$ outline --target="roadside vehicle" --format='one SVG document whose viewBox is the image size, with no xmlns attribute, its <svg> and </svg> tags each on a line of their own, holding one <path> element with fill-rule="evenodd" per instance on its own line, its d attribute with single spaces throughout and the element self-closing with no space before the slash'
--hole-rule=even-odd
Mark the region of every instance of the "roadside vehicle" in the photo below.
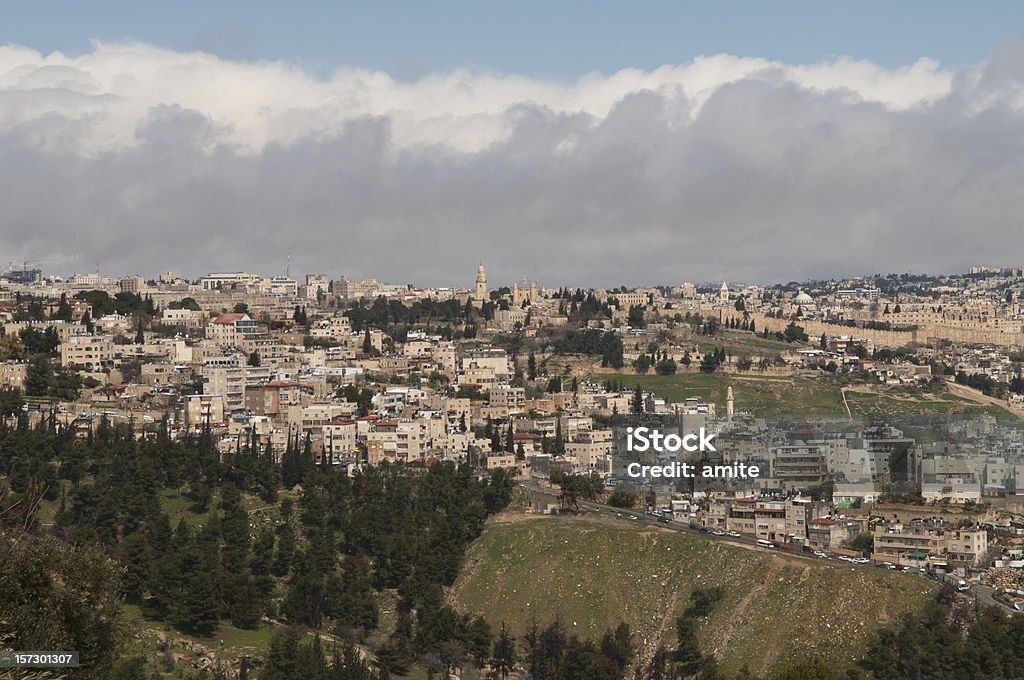
<svg viewBox="0 0 1024 680">
<path fill-rule="evenodd" d="M 757 545 L 762 547 L 769 548 L 776 548 L 775 544 L 771 542 L 764 539 L 757 539 Z"/>
</svg>

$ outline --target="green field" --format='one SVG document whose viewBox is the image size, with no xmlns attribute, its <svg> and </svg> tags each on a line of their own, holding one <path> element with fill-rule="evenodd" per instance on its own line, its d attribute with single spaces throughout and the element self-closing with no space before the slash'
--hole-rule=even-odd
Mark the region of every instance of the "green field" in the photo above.
<svg viewBox="0 0 1024 680">
<path fill-rule="evenodd" d="M 926 394 L 908 396 L 907 394 L 894 391 L 890 393 L 880 394 L 847 391 L 846 396 L 852 416 L 879 416 L 935 414 L 951 414 L 974 415 L 988 413 L 999 415 L 1007 414 L 1007 410 L 994 405 L 980 404 L 963 397 L 947 393 L 938 395 Z"/>
<path fill-rule="evenodd" d="M 724 406 L 728 387 L 733 386 L 736 410 L 751 411 L 757 416 L 788 415 L 846 415 L 838 386 L 827 377 L 814 378 L 779 376 L 758 376 L 711 373 L 686 372 L 668 376 L 623 374 L 596 374 L 590 378 L 599 382 L 606 379 L 621 380 L 628 389 L 638 384 L 644 389 L 673 402 L 680 402 L 689 397 L 696 397 Z"/>
<path fill-rule="evenodd" d="M 674 644 L 674 619 L 687 605 L 690 592 L 697 587 L 723 586 L 725 594 L 699 632 L 703 650 L 714 653 L 725 667 L 735 671 L 745 665 L 758 674 L 795 655 L 819 656 L 837 664 L 849 663 L 862 653 L 871 630 L 921 606 L 933 594 L 932 584 L 916 576 L 845 564 L 781 556 L 676 532 L 632 525 L 626 520 L 591 517 L 507 515 L 491 523 L 471 548 L 452 597 L 462 611 L 483 615 L 496 627 L 503 621 L 519 635 L 534 615 L 542 625 L 559 616 L 569 632 L 593 639 L 622 620 L 630 623 L 645 659 L 660 642 Z"/>
</svg>

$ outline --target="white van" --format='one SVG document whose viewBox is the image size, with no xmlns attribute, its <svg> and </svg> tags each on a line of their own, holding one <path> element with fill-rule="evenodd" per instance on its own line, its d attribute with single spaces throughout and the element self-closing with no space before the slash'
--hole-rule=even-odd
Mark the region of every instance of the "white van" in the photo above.
<svg viewBox="0 0 1024 680">
<path fill-rule="evenodd" d="M 776 548 L 775 544 L 771 542 L 764 539 L 757 539 L 757 545 L 767 548 Z"/>
</svg>

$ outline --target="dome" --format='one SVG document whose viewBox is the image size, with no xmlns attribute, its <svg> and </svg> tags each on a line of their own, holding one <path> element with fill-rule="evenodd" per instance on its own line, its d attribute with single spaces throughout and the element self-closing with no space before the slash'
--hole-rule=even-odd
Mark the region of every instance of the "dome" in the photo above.
<svg viewBox="0 0 1024 680">
<path fill-rule="evenodd" d="M 804 292 L 800 292 L 795 298 L 795 303 L 802 304 L 813 303 L 813 299 L 808 294 Z"/>
</svg>

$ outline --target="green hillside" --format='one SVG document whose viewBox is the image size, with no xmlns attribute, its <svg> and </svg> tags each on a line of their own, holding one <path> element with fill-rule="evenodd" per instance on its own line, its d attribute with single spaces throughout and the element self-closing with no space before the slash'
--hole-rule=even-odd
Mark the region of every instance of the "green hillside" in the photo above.
<svg viewBox="0 0 1024 680">
<path fill-rule="evenodd" d="M 722 373 L 681 372 L 665 376 L 649 374 L 639 375 L 628 373 L 597 373 L 590 378 L 598 382 L 609 379 L 620 380 L 628 390 L 637 385 L 673 402 L 680 402 L 691 396 L 724 405 L 728 386 L 733 386 L 737 409 L 753 411 L 757 416 L 776 415 L 846 415 L 839 387 L 828 379 L 782 376 L 739 375 Z"/>
<path fill-rule="evenodd" d="M 726 668 L 737 670 L 745 664 L 754 672 L 768 671 L 778 660 L 798 655 L 818 656 L 839 664 L 850 662 L 862 652 L 869 633 L 879 626 L 923 605 L 933 590 L 932 584 L 914 575 L 886 572 L 875 568 L 781 556 L 667 530 L 636 526 L 624 520 L 596 517 L 549 517 L 508 514 L 492 522 L 473 546 L 451 597 L 462 611 L 485 615 L 496 626 L 502 621 L 520 635 L 534 614 L 542 625 L 560 615 L 568 631 L 593 638 L 623 619 L 632 626 L 645 659 L 661 640 L 674 645 L 674 619 L 687 605 L 690 592 L 696 587 L 723 586 L 726 594 L 700 629 L 702 648 L 715 654 Z"/>
</svg>

